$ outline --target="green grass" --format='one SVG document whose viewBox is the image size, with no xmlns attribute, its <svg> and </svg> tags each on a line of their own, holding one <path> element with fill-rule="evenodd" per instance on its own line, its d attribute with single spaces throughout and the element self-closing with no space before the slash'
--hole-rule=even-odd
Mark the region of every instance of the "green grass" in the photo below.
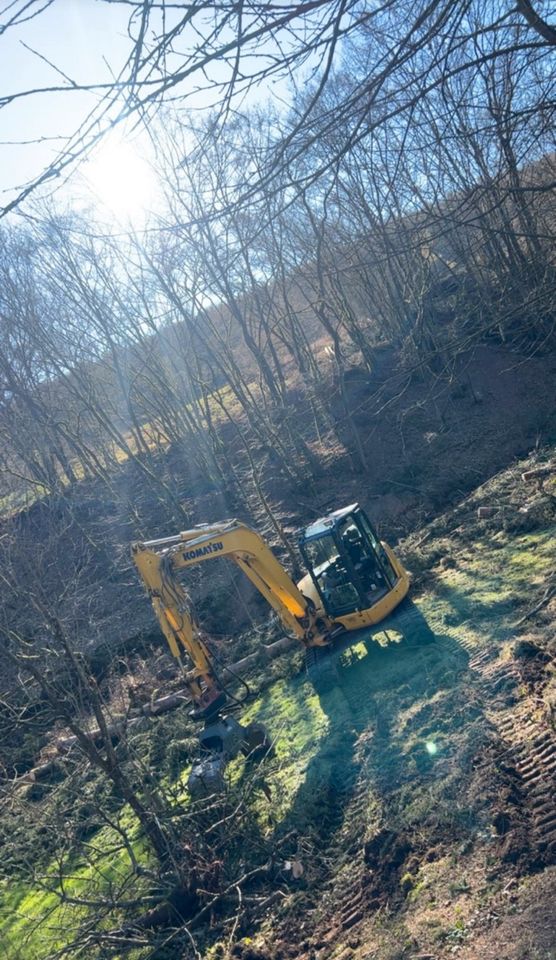
<svg viewBox="0 0 556 960">
<path fill-rule="evenodd" d="M 497 541 L 497 550 L 488 550 L 489 543 L 478 543 L 476 552 L 472 556 L 458 561 L 457 567 L 440 573 L 433 589 L 426 591 L 417 602 L 432 628 L 452 637 L 456 642 L 466 641 L 478 649 L 486 643 L 500 644 L 514 633 L 514 626 L 523 603 L 532 605 L 547 575 L 554 566 L 554 539 L 556 527 L 550 527 L 537 532 Z"/>
<path fill-rule="evenodd" d="M 296 796 L 305 780 L 308 766 L 317 753 L 321 744 L 329 732 L 329 720 L 323 710 L 318 697 L 304 677 L 300 676 L 287 681 L 282 679 L 266 689 L 242 715 L 242 723 L 259 722 L 265 725 L 273 739 L 274 757 L 266 764 L 265 777 L 272 788 L 272 818 L 274 827 L 280 824 L 290 812 Z M 266 825 L 268 816 L 268 803 L 260 797 L 257 802 L 261 823 Z"/>
<path fill-rule="evenodd" d="M 141 895 L 146 882 L 133 875 L 128 852 L 122 848 L 120 836 L 109 826 L 97 832 L 88 844 L 83 844 L 80 852 L 69 853 L 61 866 L 55 859 L 42 871 L 40 883 L 26 882 L 20 879 L 11 882 L 3 881 L 0 891 L 0 943 L 2 960 L 41 960 L 67 944 L 83 922 L 98 915 L 99 927 L 112 927 L 115 922 L 114 914 L 107 911 L 105 919 L 101 910 L 64 901 L 63 897 L 88 900 L 103 900 L 125 890 L 124 896 L 131 899 Z M 120 821 L 130 833 L 132 849 L 139 863 L 147 864 L 147 852 L 131 813 L 124 810 Z M 63 885 L 59 882 L 61 868 Z"/>
<path fill-rule="evenodd" d="M 488 533 L 474 543 L 472 552 L 465 544 L 455 546 L 456 566 L 439 572 L 431 585 L 416 602 L 440 643 L 410 654 L 402 644 L 383 650 L 374 643 L 359 643 L 342 655 L 338 686 L 319 698 L 303 674 L 271 684 L 244 711 L 242 720 L 264 722 L 274 741 L 274 757 L 265 762 L 261 772 L 273 792 L 270 804 L 261 791 L 253 792 L 253 812 L 263 835 L 270 839 L 295 827 L 305 836 L 320 834 L 324 846 L 328 841 L 323 832 L 329 794 L 351 763 L 357 762 L 358 736 L 380 717 L 396 724 L 375 757 L 377 779 L 396 778 L 400 763 L 407 770 L 431 770 L 451 755 L 467 719 L 455 725 L 450 700 L 456 690 L 458 673 L 465 669 L 469 652 L 491 645 L 501 654 L 525 606 L 532 606 L 554 561 L 554 527 L 515 537 L 498 536 L 494 550 Z M 56 862 L 43 871 L 45 878 L 39 885 L 17 879 L 0 887 L 0 955 L 3 960 L 42 960 L 71 940 L 73 930 L 96 913 L 89 908 L 60 902 Z M 76 898 L 100 899 L 121 888 L 136 897 L 143 882 L 132 876 L 128 853 L 119 847 L 116 833 L 106 827 L 93 836 L 90 846 L 70 851 L 62 867 L 66 892 Z M 409 829 L 417 829 L 431 811 L 441 809 L 445 780 L 441 778 L 409 793 L 402 814 Z M 146 849 L 129 813 L 124 814 L 138 860 L 146 863 Z M 228 768 L 232 785 L 239 785 L 250 772 L 242 759 Z M 380 813 L 370 777 L 367 822 L 370 829 Z M 455 829 L 466 817 L 464 809 L 451 812 Z M 404 705 L 394 702 L 391 691 L 407 691 Z M 114 912 L 97 922 L 114 927 L 118 918 Z M 185 768 L 175 782 L 184 790 L 189 768 Z M 410 656 L 418 669 L 407 670 Z"/>
</svg>

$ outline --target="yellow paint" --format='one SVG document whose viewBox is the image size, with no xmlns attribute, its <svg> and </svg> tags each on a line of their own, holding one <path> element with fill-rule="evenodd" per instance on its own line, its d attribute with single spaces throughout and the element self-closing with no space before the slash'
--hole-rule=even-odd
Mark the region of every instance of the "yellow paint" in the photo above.
<svg viewBox="0 0 556 960">
<path fill-rule="evenodd" d="M 194 669 L 186 678 L 194 702 L 204 709 L 221 693 L 210 652 L 188 610 L 187 596 L 176 575 L 178 571 L 218 557 L 228 557 L 239 566 L 280 617 L 284 627 L 307 647 L 327 645 L 333 628 L 340 626 L 349 631 L 379 623 L 402 601 L 409 589 L 409 576 L 388 546 L 384 546 L 397 579 L 388 593 L 370 607 L 332 620 L 323 609 L 321 600 L 309 574 L 297 586 L 262 537 L 256 532 L 237 520 L 222 524 L 209 524 L 182 532 L 174 536 L 132 545 L 132 555 L 139 574 L 151 598 L 153 608 L 173 655 L 179 659 L 182 648 L 191 659 Z"/>
</svg>

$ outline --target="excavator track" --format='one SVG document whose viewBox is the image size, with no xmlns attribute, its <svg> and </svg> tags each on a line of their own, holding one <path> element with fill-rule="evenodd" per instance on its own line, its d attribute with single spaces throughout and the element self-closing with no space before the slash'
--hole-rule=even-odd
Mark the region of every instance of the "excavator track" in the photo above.
<svg viewBox="0 0 556 960">
<path fill-rule="evenodd" d="M 464 682 L 475 687 L 481 701 L 489 707 L 489 718 L 496 733 L 496 761 L 512 772 L 522 803 L 521 809 L 527 826 L 529 852 L 540 867 L 556 863 L 556 735 L 546 724 L 532 717 L 525 719 L 514 710 L 517 689 L 522 680 L 518 665 L 512 659 L 500 660 L 496 649 L 485 647 L 478 651 L 470 645 L 462 644 L 470 656 Z M 327 852 L 329 876 L 317 915 L 322 916 L 321 929 L 333 916 L 337 920 L 319 939 L 323 944 L 334 939 L 340 931 L 353 931 L 377 904 L 372 874 L 366 861 L 365 847 L 370 825 L 368 811 L 373 781 L 373 755 L 376 750 L 376 733 L 370 736 L 361 729 L 360 745 L 357 749 L 358 762 L 338 793 L 338 804 L 342 811 L 342 820 Z M 357 704 L 354 704 L 354 720 L 357 727 Z M 388 804 L 388 793 L 383 798 Z"/>
<path fill-rule="evenodd" d="M 492 651 L 486 649 L 470 658 L 469 667 L 478 673 L 477 680 L 485 697 L 489 699 L 494 712 L 492 719 L 498 731 L 502 744 L 501 758 L 507 768 L 513 771 L 529 820 L 531 845 L 536 851 L 539 862 L 547 866 L 556 863 L 556 733 L 541 720 L 524 715 L 512 708 L 508 714 L 508 698 L 523 679 L 515 660 L 497 661 Z"/>
<path fill-rule="evenodd" d="M 323 898 L 323 907 L 326 915 L 336 917 L 338 922 L 328 935 L 336 934 L 338 929 L 347 930 L 357 925 L 364 917 L 367 905 L 365 886 L 365 878 L 366 870 L 360 826 L 364 818 L 368 800 L 369 781 L 367 772 L 364 767 L 353 771 L 352 776 L 346 779 L 338 795 L 338 803 L 343 812 L 343 821 L 328 852 L 330 863 L 333 868 L 330 872 L 331 876 L 327 883 Z"/>
<path fill-rule="evenodd" d="M 346 869 L 347 875 L 338 896 L 339 915 L 341 928 L 345 930 L 356 926 L 363 918 L 367 904 L 365 886 L 366 868 L 364 860 L 364 851 L 359 837 L 354 836 L 351 847 L 347 849 L 351 859 Z M 356 792 L 356 796 L 349 809 L 353 812 L 354 822 L 359 823 L 365 810 L 366 804 L 366 783 L 362 780 Z"/>
<path fill-rule="evenodd" d="M 506 757 L 515 771 L 516 778 L 520 783 L 523 797 L 528 810 L 531 830 L 531 840 L 535 847 L 539 863 L 545 866 L 554 865 L 556 861 L 556 737 L 553 730 L 543 726 L 531 718 L 523 723 L 512 717 L 505 717 L 499 726 L 502 737 L 507 746 Z"/>
</svg>

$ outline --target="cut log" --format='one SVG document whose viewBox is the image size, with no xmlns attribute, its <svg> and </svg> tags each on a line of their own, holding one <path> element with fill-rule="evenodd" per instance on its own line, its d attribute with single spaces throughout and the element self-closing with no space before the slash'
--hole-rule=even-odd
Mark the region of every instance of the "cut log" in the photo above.
<svg viewBox="0 0 556 960">
<path fill-rule="evenodd" d="M 287 652 L 300 643 L 296 639 L 286 636 L 271 644 L 262 646 L 261 650 L 263 655 L 269 659 L 275 659 Z"/>
<path fill-rule="evenodd" d="M 526 471 L 522 475 L 522 481 L 527 482 L 527 483 L 537 481 L 541 484 L 544 479 L 545 478 L 556 472 L 556 462 L 548 464 Z"/>
<path fill-rule="evenodd" d="M 107 725 L 108 734 L 116 743 L 128 729 L 134 727 L 145 717 L 157 717 L 192 702 L 188 688 L 183 688 L 172 693 L 131 709 L 126 715 L 117 716 L 111 724 Z M 272 644 L 264 645 L 256 652 L 225 668 L 232 674 L 236 674 L 254 669 L 262 662 L 273 660 L 286 653 L 299 642 L 291 637 L 284 637 Z M 54 760 L 33 769 L 17 780 L 18 784 L 31 783 L 49 771 L 55 761 Z M 58 755 L 66 754 L 78 743 L 78 737 L 74 736 L 58 737 L 54 743 Z M 85 735 L 99 747 L 103 742 L 103 736 L 100 729 L 94 728 Z"/>
<path fill-rule="evenodd" d="M 479 519 L 483 519 L 492 517 L 496 515 L 500 512 L 500 506 L 480 506 L 477 511 L 477 515 Z"/>
</svg>

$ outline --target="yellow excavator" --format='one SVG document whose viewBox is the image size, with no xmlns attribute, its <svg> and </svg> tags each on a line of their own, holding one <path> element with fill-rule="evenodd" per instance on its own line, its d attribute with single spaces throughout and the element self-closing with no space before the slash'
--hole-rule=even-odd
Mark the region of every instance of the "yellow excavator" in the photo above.
<svg viewBox="0 0 556 960">
<path fill-rule="evenodd" d="M 201 738 L 202 758 L 195 764 L 188 784 L 192 795 L 205 795 L 222 787 L 224 765 L 241 750 L 247 753 L 265 744 L 265 731 L 255 725 L 245 728 L 233 718 L 221 715 L 227 699 L 226 687 L 219 678 L 219 667 L 191 614 L 187 595 L 178 576 L 181 570 L 224 556 L 236 563 L 279 616 L 285 628 L 305 646 L 309 674 L 318 673 L 321 654 L 337 645 L 341 638 L 360 630 L 382 624 L 408 594 L 409 576 L 388 545 L 380 541 L 364 510 L 356 503 L 333 512 L 306 527 L 298 545 L 308 573 L 296 585 L 260 535 L 238 520 L 200 525 L 176 535 L 132 544 L 132 556 L 172 653 L 181 665 L 194 707 L 193 716 L 206 722 Z M 193 669 L 187 669 L 182 657 L 186 653 Z"/>
</svg>

